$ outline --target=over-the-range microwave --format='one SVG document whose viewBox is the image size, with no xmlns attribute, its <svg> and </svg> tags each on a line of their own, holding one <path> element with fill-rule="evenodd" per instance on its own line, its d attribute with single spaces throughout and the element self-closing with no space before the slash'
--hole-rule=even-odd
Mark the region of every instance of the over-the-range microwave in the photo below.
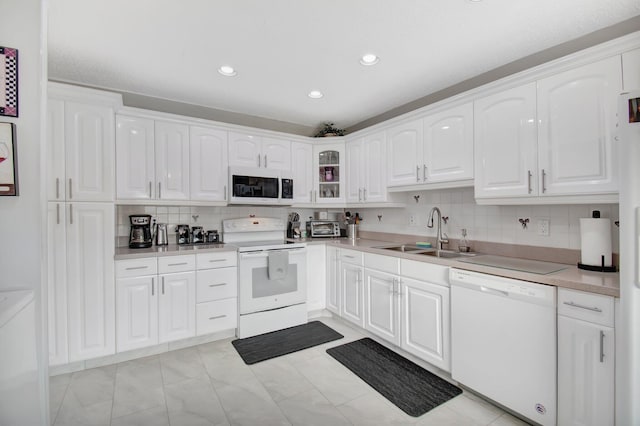
<svg viewBox="0 0 640 426">
<path fill-rule="evenodd" d="M 258 204 L 285 205 L 293 203 L 293 179 L 285 172 L 278 170 L 272 170 L 261 168 L 229 167 L 229 195 L 228 199 L 230 204 Z"/>
</svg>

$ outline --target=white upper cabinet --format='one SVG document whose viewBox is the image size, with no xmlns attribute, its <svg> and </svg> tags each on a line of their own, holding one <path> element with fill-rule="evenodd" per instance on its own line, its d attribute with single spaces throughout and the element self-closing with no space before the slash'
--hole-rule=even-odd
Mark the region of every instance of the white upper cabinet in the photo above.
<svg viewBox="0 0 640 426">
<path fill-rule="evenodd" d="M 190 145 L 189 134 L 189 126 L 185 124 L 165 121 L 160 121 L 142 117 L 118 115 L 116 121 L 117 188 L 117 198 L 123 200 L 129 199 L 138 200 L 188 200 L 190 195 L 189 188 L 190 179 L 189 170 Z"/>
<path fill-rule="evenodd" d="M 59 93 L 54 89 L 48 102 L 47 123 L 47 155 L 48 159 L 47 170 L 47 198 L 52 201 L 112 201 L 115 195 L 114 154 L 115 147 L 114 116 L 114 107 L 104 103 L 103 99 L 97 99 L 95 104 L 91 102 L 92 90 L 85 94 L 83 90 L 73 89 L 68 93 Z M 58 84 L 54 87 L 66 87 Z M 77 97 L 83 100 L 73 100 Z"/>
<path fill-rule="evenodd" d="M 536 83 L 530 83 L 477 100 L 474 105 L 475 111 L 474 129 L 475 137 L 475 197 L 480 198 L 528 196 L 537 193 L 537 180 L 533 175 L 537 176 L 537 138 L 536 115 Z"/>
<path fill-rule="evenodd" d="M 189 158 L 190 154 L 189 143 L 189 127 L 185 124 L 160 121 L 155 121 L 155 147 L 157 194 L 157 199 L 178 200 L 185 200 L 189 199 Z"/>
<path fill-rule="evenodd" d="M 538 141 L 541 195 L 589 194 L 618 191 L 617 162 L 617 154 L 613 140 L 616 129 L 618 96 L 622 89 L 621 58 L 617 56 L 561 73 L 538 81 L 538 114 L 539 124 Z"/>
<path fill-rule="evenodd" d="M 623 77 L 623 88 L 625 91 L 639 89 L 640 87 L 640 48 L 625 53 L 622 55 Z"/>
<path fill-rule="evenodd" d="M 228 175 L 227 132 L 219 129 L 191 126 L 190 131 L 190 195 L 191 200 L 208 201 L 225 201 L 227 196 Z"/>
<path fill-rule="evenodd" d="M 387 200 L 386 171 L 386 141 L 384 131 L 360 139 L 351 141 L 346 144 L 346 194 L 347 202 L 383 202 Z"/>
<path fill-rule="evenodd" d="M 423 155 L 422 151 L 423 137 L 423 123 L 421 118 L 410 122 L 395 126 L 387 130 L 388 152 L 388 174 L 387 185 L 390 187 L 395 186 L 410 185 L 420 183 L 420 167 L 417 162 Z"/>
<path fill-rule="evenodd" d="M 422 172 L 423 183 L 430 183 L 473 179 L 473 106 L 471 102 L 463 105 L 456 107 L 425 117 L 423 122 L 424 128 L 424 142 Z"/>
<path fill-rule="evenodd" d="M 154 199 L 157 188 L 155 184 L 155 152 L 154 121 L 150 119 L 116 115 L 116 139 L 117 199 L 134 199 L 147 200 Z"/>
<path fill-rule="evenodd" d="M 299 142 L 292 142 L 291 147 L 292 170 L 293 186 L 293 204 L 310 203 L 313 201 L 313 191 L 314 187 L 313 176 L 313 145 Z"/>
<path fill-rule="evenodd" d="M 291 142 L 283 140 L 236 132 L 229 132 L 229 166 L 251 167 L 266 168 L 277 170 L 291 170 Z"/>
<path fill-rule="evenodd" d="M 344 202 L 345 198 L 345 172 L 344 168 L 345 160 L 345 145 L 342 141 L 337 143 L 326 143 L 313 146 L 314 158 L 314 179 L 315 187 L 313 193 L 313 203 L 326 204 Z"/>
</svg>

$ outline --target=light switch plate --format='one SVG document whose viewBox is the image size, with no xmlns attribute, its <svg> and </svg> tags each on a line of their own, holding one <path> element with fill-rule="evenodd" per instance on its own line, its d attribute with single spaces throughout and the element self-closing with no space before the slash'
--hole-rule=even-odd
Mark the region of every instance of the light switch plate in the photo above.
<svg viewBox="0 0 640 426">
<path fill-rule="evenodd" d="M 550 221 L 547 219 L 539 219 L 537 222 L 537 234 L 541 236 L 549 236 L 550 234 Z"/>
</svg>

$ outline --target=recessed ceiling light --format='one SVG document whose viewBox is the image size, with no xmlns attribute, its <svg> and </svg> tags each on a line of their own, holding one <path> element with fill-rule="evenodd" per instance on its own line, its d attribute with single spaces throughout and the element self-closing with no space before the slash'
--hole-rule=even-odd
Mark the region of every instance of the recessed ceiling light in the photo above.
<svg viewBox="0 0 640 426">
<path fill-rule="evenodd" d="M 237 75 L 237 73 L 233 67 L 225 65 L 222 65 L 218 70 L 218 71 L 221 75 L 228 76 L 233 76 Z"/>
<path fill-rule="evenodd" d="M 313 99 L 318 99 L 323 97 L 323 93 L 317 90 L 313 90 L 308 93 L 308 97 L 312 98 Z"/>
<path fill-rule="evenodd" d="M 379 62 L 379 57 L 378 57 L 374 54 L 366 54 L 361 57 L 360 62 L 363 65 L 368 66 L 376 64 Z"/>
</svg>

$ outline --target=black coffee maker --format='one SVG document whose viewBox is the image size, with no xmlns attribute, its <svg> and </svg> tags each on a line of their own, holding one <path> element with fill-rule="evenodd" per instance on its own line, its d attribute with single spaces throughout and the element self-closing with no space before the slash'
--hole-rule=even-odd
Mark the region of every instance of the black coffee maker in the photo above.
<svg viewBox="0 0 640 426">
<path fill-rule="evenodd" d="M 131 227 L 130 231 L 129 248 L 147 248 L 152 246 L 151 221 L 151 215 L 143 215 L 129 215 Z"/>
</svg>

